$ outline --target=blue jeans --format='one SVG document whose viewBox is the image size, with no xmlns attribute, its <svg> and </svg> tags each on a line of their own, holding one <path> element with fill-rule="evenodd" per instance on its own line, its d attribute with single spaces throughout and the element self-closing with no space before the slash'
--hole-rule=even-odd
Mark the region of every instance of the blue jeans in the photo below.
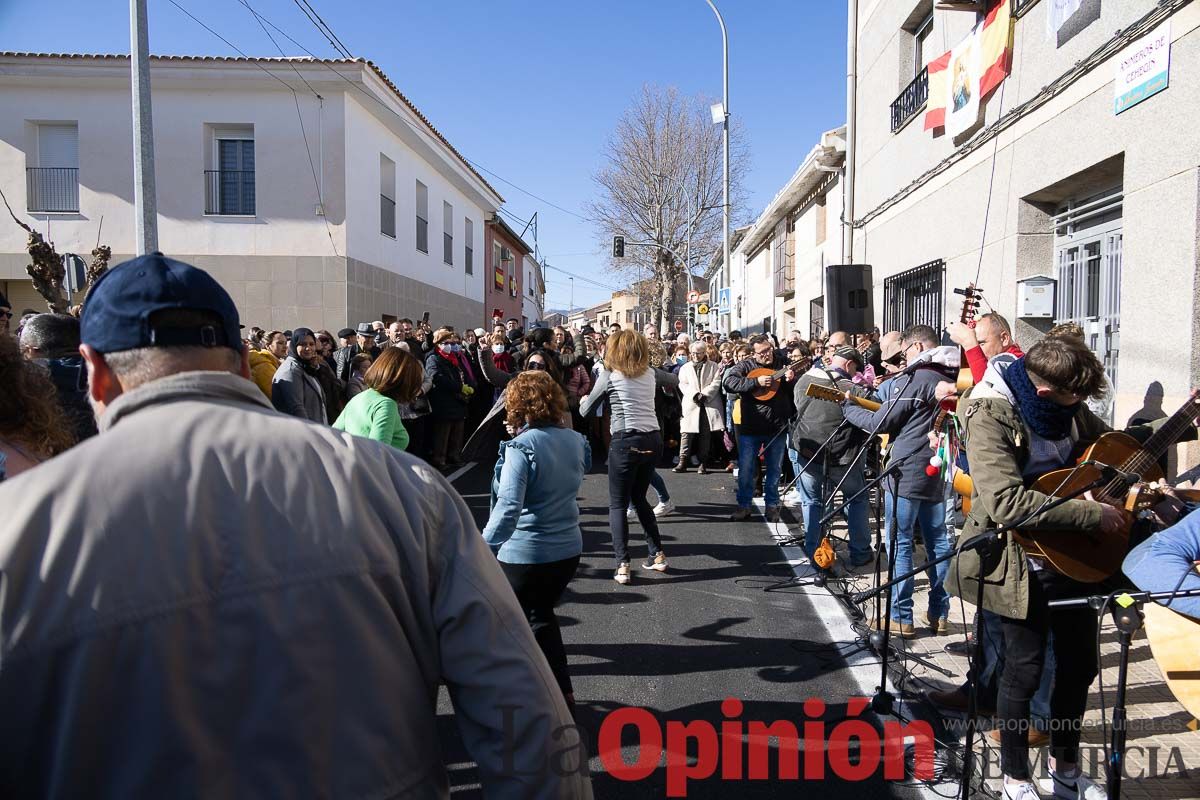
<svg viewBox="0 0 1200 800">
<path fill-rule="evenodd" d="M 919 500 L 900 497 L 896 499 L 890 491 L 884 498 L 886 526 L 885 530 L 890 542 L 893 502 L 897 502 L 896 549 L 893 575 L 908 573 L 913 568 L 912 559 L 914 528 L 919 525 L 924 541 L 926 554 L 930 560 L 947 555 L 953 549 L 944 521 L 944 501 Z M 944 561 L 926 571 L 930 584 L 928 612 L 932 621 L 948 616 L 949 596 L 944 587 L 944 580 L 948 570 L 948 562 Z M 910 577 L 892 588 L 892 618 L 906 624 L 913 624 L 913 605 L 912 598 L 914 582 Z"/>
<path fill-rule="evenodd" d="M 805 535 L 804 550 L 811 559 L 820 542 L 820 521 L 825 512 L 824 501 L 824 466 L 819 458 L 800 477 L 799 486 L 801 495 Z M 870 533 L 868 526 L 868 501 L 865 493 L 848 505 L 842 512 L 849 526 L 850 554 L 852 563 L 861 563 L 871 558 Z M 843 497 L 850 497 L 862 489 L 865 483 L 861 461 L 847 474 L 844 466 L 830 466 L 828 483 L 830 491 L 847 475 L 841 487 Z"/>
<path fill-rule="evenodd" d="M 775 434 L 741 434 L 738 438 L 738 486 L 736 498 L 738 506 L 742 508 L 749 508 L 752 504 L 759 448 L 766 445 L 764 455 L 765 463 L 764 496 L 765 502 L 768 507 L 780 505 L 778 486 L 781 473 L 782 459 L 786 446 L 785 433 Z"/>
</svg>

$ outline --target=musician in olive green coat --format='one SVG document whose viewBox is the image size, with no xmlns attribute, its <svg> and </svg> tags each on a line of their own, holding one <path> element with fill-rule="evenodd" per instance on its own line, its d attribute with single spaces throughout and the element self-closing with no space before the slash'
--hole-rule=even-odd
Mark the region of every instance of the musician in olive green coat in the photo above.
<svg viewBox="0 0 1200 800">
<path fill-rule="evenodd" d="M 1027 487 L 1028 483 L 1047 472 L 1068 466 L 1109 428 L 1090 411 L 1084 401 L 1104 387 L 1104 368 L 1086 346 L 1077 340 L 1050 337 L 1035 345 L 1024 358 L 1006 361 L 994 360 L 968 400 L 964 400 L 965 442 L 974 488 L 971 510 L 962 534 L 967 538 L 996 526 L 1022 522 L 1022 528 L 1078 531 L 1080 548 L 1089 547 L 1089 537 L 1120 534 L 1129 522 L 1123 510 L 1087 499 L 1074 499 L 1041 514 L 1037 512 L 1053 498 Z M 1029 703 L 1041 680 L 1048 632 L 1052 630 L 1056 659 L 1054 692 L 1051 703 L 1051 773 L 1061 790 L 1055 796 L 1090 798 L 1100 789 L 1077 768 L 1080 725 L 1090 685 L 1097 672 L 1095 647 L 1098 619 L 1093 610 L 1050 611 L 1049 600 L 1103 593 L 1099 585 L 1082 584 L 1054 571 L 1042 560 L 1029 557 L 1011 535 L 1003 535 L 983 553 L 983 607 L 1000 615 L 1005 638 L 1005 660 L 997 705 L 1001 734 L 1001 767 L 1006 779 L 1005 797 L 1033 797 L 1028 762 Z M 975 601 L 981 558 L 973 551 L 961 553 L 953 562 L 945 583 L 948 592 Z M 1127 432 L 1142 439 L 1152 431 L 1148 425 Z"/>
</svg>

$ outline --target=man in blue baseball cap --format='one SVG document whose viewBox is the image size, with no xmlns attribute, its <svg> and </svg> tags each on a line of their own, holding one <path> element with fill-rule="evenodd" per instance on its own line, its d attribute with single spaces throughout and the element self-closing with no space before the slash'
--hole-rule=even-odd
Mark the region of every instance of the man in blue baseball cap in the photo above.
<svg viewBox="0 0 1200 800">
<path fill-rule="evenodd" d="M 100 434 L 0 486 L 0 794 L 6 797 L 216 797 L 220 796 L 447 797 L 450 792 L 436 734 L 438 685 L 447 684 L 464 741 L 477 764 L 485 793 L 499 797 L 591 797 L 586 754 L 561 693 L 514 596 L 463 501 L 435 469 L 391 447 L 277 413 L 250 378 L 236 307 L 221 286 L 204 271 L 156 253 L 115 266 L 94 285 L 83 311 L 81 338 Z"/>
</svg>

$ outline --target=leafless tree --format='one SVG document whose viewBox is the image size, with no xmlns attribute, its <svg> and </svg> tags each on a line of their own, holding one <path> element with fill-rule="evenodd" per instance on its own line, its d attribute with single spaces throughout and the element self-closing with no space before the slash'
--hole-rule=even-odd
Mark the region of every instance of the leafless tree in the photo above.
<svg viewBox="0 0 1200 800">
<path fill-rule="evenodd" d="M 658 246 L 627 245 L 624 258 L 610 258 L 609 269 L 629 281 L 648 281 L 652 288 L 653 308 L 650 320 L 661 329 L 670 317 L 676 290 L 688 267 L 698 275 L 711 260 L 722 242 L 723 160 L 721 126 L 712 124 L 708 98 L 681 96 L 675 87 L 644 86 L 641 94 L 620 119 L 603 152 L 604 163 L 593 176 L 601 194 L 588 208 L 606 248 L 614 235 L 624 235 L 628 242 L 649 242 Z M 731 227 L 745 214 L 743 182 L 749 158 L 739 125 L 734 125 L 730 133 Z M 690 227 L 691 239 L 690 265 L 683 265 Z"/>
<path fill-rule="evenodd" d="M 83 304 L 95 281 L 107 271 L 112 252 L 110 247 L 98 244 L 91 252 L 92 258 L 87 267 L 83 285 L 76 306 L 70 306 L 64 292 L 65 270 L 62 257 L 56 250 L 54 244 L 45 240 L 40 233 L 16 217 L 5 196 L 0 191 L 0 197 L 14 222 L 28 233 L 27 250 L 32 261 L 26 268 L 38 293 L 45 299 L 49 311 L 56 313 L 72 313 L 79 316 Z"/>
</svg>

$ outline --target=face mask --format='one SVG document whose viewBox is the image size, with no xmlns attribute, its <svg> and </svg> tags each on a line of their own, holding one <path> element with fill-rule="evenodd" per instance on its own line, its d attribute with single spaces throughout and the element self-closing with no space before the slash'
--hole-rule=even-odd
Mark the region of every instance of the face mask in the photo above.
<svg viewBox="0 0 1200 800">
<path fill-rule="evenodd" d="M 688 360 L 686 356 L 677 356 L 675 360 L 677 364 L 684 364 Z"/>
<path fill-rule="evenodd" d="M 452 352 L 456 353 L 461 352 L 462 348 L 460 344 L 454 344 L 451 346 Z"/>
<path fill-rule="evenodd" d="M 442 344 L 438 346 L 442 353 L 449 353 L 453 352 L 453 344 Z"/>
<path fill-rule="evenodd" d="M 505 349 L 504 345 L 500 344 L 493 344 L 492 349 L 493 353 L 497 354 L 504 353 Z"/>
</svg>

